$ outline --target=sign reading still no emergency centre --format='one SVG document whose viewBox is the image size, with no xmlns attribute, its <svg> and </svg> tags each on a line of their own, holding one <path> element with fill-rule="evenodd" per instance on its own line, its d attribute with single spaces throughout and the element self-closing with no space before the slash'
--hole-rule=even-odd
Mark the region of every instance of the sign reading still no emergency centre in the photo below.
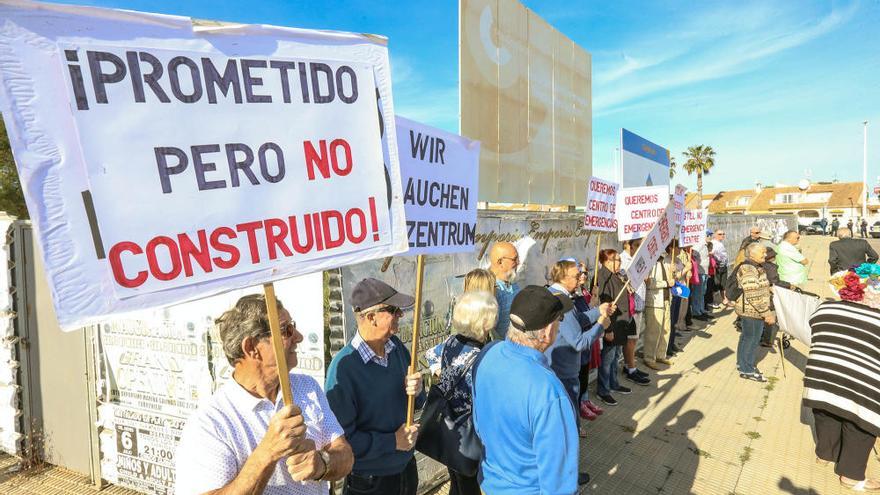
<svg viewBox="0 0 880 495">
<path fill-rule="evenodd" d="M 387 50 L 381 37 L 258 26 L 212 24 L 201 26 L 186 18 L 67 6 L 13 2 L 0 5 L 4 25 L 0 34 L 0 108 L 5 118 L 28 205 L 38 233 L 60 324 L 69 328 L 113 313 L 178 302 L 227 290 L 403 252 L 407 247 L 391 101 L 391 85 Z"/>
</svg>

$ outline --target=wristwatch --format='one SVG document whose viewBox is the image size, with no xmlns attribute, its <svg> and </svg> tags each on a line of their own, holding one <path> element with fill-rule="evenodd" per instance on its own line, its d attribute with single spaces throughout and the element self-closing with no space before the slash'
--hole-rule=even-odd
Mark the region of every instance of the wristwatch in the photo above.
<svg viewBox="0 0 880 495">
<path fill-rule="evenodd" d="M 324 464 L 324 470 L 322 474 L 316 479 L 320 481 L 328 474 L 330 467 L 330 458 L 329 453 L 325 450 L 319 450 L 318 452 Z"/>
</svg>

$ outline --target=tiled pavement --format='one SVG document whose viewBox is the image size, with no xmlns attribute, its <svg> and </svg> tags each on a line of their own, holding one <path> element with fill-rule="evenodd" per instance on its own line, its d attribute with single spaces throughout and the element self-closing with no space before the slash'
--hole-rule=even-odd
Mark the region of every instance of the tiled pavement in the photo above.
<svg viewBox="0 0 880 495">
<path fill-rule="evenodd" d="M 815 464 L 809 413 L 803 413 L 800 406 L 803 372 L 807 350 L 797 341 L 786 351 L 785 376 L 778 353 L 763 353 L 759 366 L 773 382 L 765 384 L 742 380 L 734 371 L 735 351 L 738 335 L 732 325 L 733 315 L 723 314 L 711 325 L 700 324 L 679 342 L 686 348 L 670 369 L 653 374 L 654 383 L 647 387 L 637 387 L 631 395 L 618 397 L 621 405 L 607 410 L 598 421 L 588 424 L 588 436 L 581 446 L 581 465 L 594 479 L 581 493 L 635 494 L 763 495 L 767 494 L 830 495 L 849 492 L 841 487 L 831 467 L 820 467 Z M 86 479 L 61 469 L 51 468 L 26 475 L 18 475 L 8 471 L 15 463 L 8 457 L 0 459 L 0 494 L 21 495 L 89 493 L 93 490 Z M 827 295 L 827 248 L 830 238 L 808 237 L 803 242 L 803 250 L 809 259 L 814 259 L 808 290 Z M 872 456 L 868 469 L 869 476 L 880 476 L 878 460 Z M 114 487 L 103 493 L 126 495 L 134 493 Z M 434 494 L 448 494 L 448 486 L 441 486 Z"/>
</svg>

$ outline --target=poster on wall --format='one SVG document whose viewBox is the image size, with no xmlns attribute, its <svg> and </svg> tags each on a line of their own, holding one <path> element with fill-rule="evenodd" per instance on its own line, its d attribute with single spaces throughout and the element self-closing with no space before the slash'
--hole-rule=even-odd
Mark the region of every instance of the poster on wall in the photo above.
<svg viewBox="0 0 880 495">
<path fill-rule="evenodd" d="M 66 331 L 123 312 L 156 307 L 403 252 L 407 244 L 394 125 L 377 126 L 377 114 L 393 123 L 390 71 L 386 41 L 378 36 L 266 26 L 198 22 L 184 17 L 30 2 L 0 3 L 4 43 L 0 44 L 0 105 L 44 260 L 58 320 Z"/>
<path fill-rule="evenodd" d="M 407 255 L 438 254 L 473 251 L 476 227 L 479 169 L 480 143 L 475 141 L 397 116 L 396 120 L 403 194 L 409 245 Z"/>
</svg>

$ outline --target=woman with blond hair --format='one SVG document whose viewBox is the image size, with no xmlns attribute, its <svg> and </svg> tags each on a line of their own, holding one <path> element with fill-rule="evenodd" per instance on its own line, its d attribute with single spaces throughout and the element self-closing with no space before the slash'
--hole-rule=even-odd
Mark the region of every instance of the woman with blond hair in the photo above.
<svg viewBox="0 0 880 495">
<path fill-rule="evenodd" d="M 483 269 L 474 269 L 466 274 L 464 280 L 464 292 L 485 291 L 495 295 L 496 281 L 496 277 L 491 271 Z"/>
<path fill-rule="evenodd" d="M 471 414 L 473 399 L 473 378 L 471 372 L 473 364 L 489 337 L 490 331 L 496 327 L 498 309 L 498 304 L 493 294 L 487 291 L 470 291 L 463 294 L 455 304 L 452 316 L 452 334 L 444 342 L 424 352 L 430 369 L 440 379 L 432 386 L 439 387 L 442 394 L 449 398 L 448 402 L 453 413 L 457 417 Z M 449 467 L 450 484 L 450 495 L 457 494 L 466 495 L 470 494 L 479 495 L 480 491 L 476 476 L 469 476 L 455 471 Z"/>
</svg>

